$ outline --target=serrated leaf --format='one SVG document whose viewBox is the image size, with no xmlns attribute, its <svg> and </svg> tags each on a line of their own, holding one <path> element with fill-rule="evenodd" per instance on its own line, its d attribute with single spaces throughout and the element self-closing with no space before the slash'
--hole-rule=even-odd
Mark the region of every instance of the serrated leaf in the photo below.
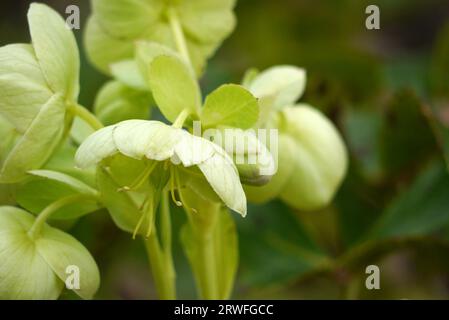
<svg viewBox="0 0 449 320">
<path fill-rule="evenodd" d="M 77 45 L 73 34 L 66 26 L 65 22 L 60 15 L 45 4 L 32 3 L 28 13 L 28 18 L 33 46 L 35 53 L 42 71 L 49 85 L 55 93 L 60 93 L 66 98 L 70 100 L 76 100 L 79 92 L 79 54 Z"/>
<path fill-rule="evenodd" d="M 256 98 L 248 91 L 239 85 L 229 84 L 220 87 L 207 96 L 206 98 L 201 117 L 202 125 L 206 127 L 215 127 L 219 125 L 247 129 L 252 127 L 257 122 L 259 114 L 259 107 Z"/>
<path fill-rule="evenodd" d="M 153 96 L 158 106 L 162 113 L 169 121 L 174 122 L 179 114 L 186 108 L 194 115 L 198 115 L 201 102 L 201 96 L 200 89 L 196 80 L 186 65 L 180 60 L 176 58 L 167 56 L 161 56 L 154 59 L 150 66 L 149 77 L 149 81 Z"/>
</svg>

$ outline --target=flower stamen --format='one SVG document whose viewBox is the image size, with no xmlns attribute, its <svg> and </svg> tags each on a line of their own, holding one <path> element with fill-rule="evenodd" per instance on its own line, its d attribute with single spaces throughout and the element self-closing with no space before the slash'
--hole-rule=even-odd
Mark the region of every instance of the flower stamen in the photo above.
<svg viewBox="0 0 449 320">
<path fill-rule="evenodd" d="M 125 192 L 130 191 L 137 190 L 147 181 L 149 176 L 150 176 L 157 164 L 157 162 L 151 162 L 153 163 L 147 165 L 146 167 L 130 186 L 125 186 L 116 190 L 119 192 Z"/>
</svg>

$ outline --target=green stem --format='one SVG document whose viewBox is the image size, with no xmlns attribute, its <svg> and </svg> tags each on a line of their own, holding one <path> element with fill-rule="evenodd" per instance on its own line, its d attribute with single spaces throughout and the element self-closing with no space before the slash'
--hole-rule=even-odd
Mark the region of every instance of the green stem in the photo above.
<svg viewBox="0 0 449 320">
<path fill-rule="evenodd" d="M 33 224 L 28 233 L 28 234 L 32 239 L 36 239 L 40 234 L 43 226 L 47 220 L 52 214 L 65 206 L 90 197 L 86 195 L 82 194 L 73 195 L 69 196 L 59 199 L 52 203 L 43 210 L 36 219 Z"/>
<path fill-rule="evenodd" d="M 184 123 L 189 115 L 190 115 L 190 110 L 188 109 L 184 109 L 178 116 L 175 121 L 172 125 L 172 127 L 177 128 L 182 128 Z"/>
<path fill-rule="evenodd" d="M 201 291 L 201 298 L 204 299 L 214 300 L 219 299 L 218 287 L 217 270 L 217 266 L 215 257 L 215 253 L 214 240 L 212 235 L 202 235 L 199 250 L 199 255 L 200 257 L 199 266 L 201 269 L 199 273 L 199 279 Z"/>
<path fill-rule="evenodd" d="M 80 105 L 75 103 L 75 104 L 70 105 L 69 109 L 74 115 L 79 117 L 95 130 L 98 130 L 104 127 L 102 123 L 98 120 L 96 116 L 92 114 L 89 110 L 84 107 Z"/>
<path fill-rule="evenodd" d="M 170 25 L 176 45 L 178 50 L 181 55 L 190 66 L 192 66 L 192 64 L 187 45 L 184 33 L 181 26 L 178 15 L 175 8 L 169 8 L 168 13 L 168 17 Z"/>
<path fill-rule="evenodd" d="M 148 238 L 144 239 L 147 252 L 149 258 L 154 281 L 157 289 L 158 294 L 160 299 L 167 300 L 171 300 L 176 299 L 175 278 L 174 270 L 172 262 L 166 253 L 162 250 L 158 239 L 156 230 L 154 230 Z"/>
</svg>

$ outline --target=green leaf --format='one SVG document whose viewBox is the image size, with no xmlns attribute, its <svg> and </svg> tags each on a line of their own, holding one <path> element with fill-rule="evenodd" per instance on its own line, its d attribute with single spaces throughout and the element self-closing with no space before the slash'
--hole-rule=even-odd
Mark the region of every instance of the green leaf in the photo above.
<svg viewBox="0 0 449 320">
<path fill-rule="evenodd" d="M 79 180 L 92 187 L 95 186 L 95 168 L 93 167 L 89 169 L 81 169 L 75 166 L 75 155 L 77 149 L 69 140 L 58 148 L 47 163 L 45 164 L 44 169 L 61 172 L 76 178 Z"/>
<path fill-rule="evenodd" d="M 380 133 L 382 126 L 382 115 L 376 110 L 357 110 L 348 108 L 344 115 L 343 122 L 344 132 L 347 139 L 348 147 L 354 159 L 354 161 L 359 167 L 364 177 L 372 181 L 379 181 L 383 176 L 383 170 L 379 147 Z"/>
<path fill-rule="evenodd" d="M 33 213 L 39 213 L 52 203 L 59 199 L 78 194 L 82 194 L 86 196 L 84 199 L 63 207 L 52 214 L 51 219 L 74 219 L 94 211 L 100 209 L 97 199 L 99 195 L 97 191 L 83 182 L 73 177 L 63 173 L 49 170 L 35 170 L 28 172 L 32 175 L 37 177 L 26 182 L 18 188 L 17 200 L 20 205 Z"/>
<path fill-rule="evenodd" d="M 34 176 L 40 177 L 55 181 L 60 182 L 77 191 L 77 192 L 95 197 L 97 196 L 97 191 L 83 182 L 77 179 L 66 174 L 55 171 L 47 170 L 33 170 L 28 173 Z"/>
<path fill-rule="evenodd" d="M 133 88 L 137 90 L 141 90 L 143 91 L 148 90 L 148 86 L 143 75 L 138 67 L 137 63 L 133 60 L 124 60 L 119 62 L 118 62 L 111 65 L 111 72 L 114 77 L 121 82 L 129 87 Z"/>
<path fill-rule="evenodd" d="M 171 56 L 176 58 L 181 59 L 181 56 L 175 51 L 169 47 L 159 44 L 155 42 L 143 41 L 138 41 L 136 44 L 136 48 L 135 59 L 138 67 L 141 73 L 146 79 L 148 81 L 147 76 L 148 78 L 149 70 L 151 64 L 156 57 L 164 55 L 165 56 Z"/>
<path fill-rule="evenodd" d="M 124 85 L 117 81 L 109 81 L 101 88 L 95 100 L 94 107 L 95 114 L 96 114 L 100 121 L 106 125 L 111 125 L 125 120 L 134 119 L 150 119 L 150 107 L 153 103 L 152 95 L 147 92 L 136 90 Z"/>
<path fill-rule="evenodd" d="M 98 20 L 95 16 L 90 16 L 87 22 L 84 37 L 86 51 L 90 61 L 101 71 L 107 74 L 111 74 L 110 65 L 120 61 L 133 58 L 134 52 L 134 43 L 118 37 L 116 39 L 108 33 L 100 24 Z"/>
<path fill-rule="evenodd" d="M 184 63 L 180 60 L 176 58 L 167 56 L 161 56 L 154 59 L 150 66 L 149 77 L 150 86 L 155 100 L 162 113 L 169 121 L 174 122 L 179 114 L 186 108 L 194 115 L 198 115 L 201 102 L 201 96 L 200 89 L 195 78 Z"/>
<path fill-rule="evenodd" d="M 42 71 L 51 89 L 56 93 L 60 93 L 66 98 L 70 100 L 76 100 L 79 92 L 79 54 L 75 38 L 73 34 L 66 26 L 65 22 L 59 14 L 46 5 L 34 3 L 30 7 L 28 15 L 31 36 L 35 53 Z"/>
<path fill-rule="evenodd" d="M 11 151 L 5 161 L 0 174 L 0 181 L 7 182 L 16 182 L 25 178 L 27 171 L 39 168 L 48 160 L 55 149 L 58 145 L 63 134 L 64 128 L 65 106 L 62 98 L 58 93 L 50 98 L 33 121 L 30 126 Z"/>
<path fill-rule="evenodd" d="M 258 119 L 259 113 L 259 107 L 256 98 L 249 92 L 241 86 L 232 84 L 228 84 L 220 87 L 207 96 L 205 102 L 201 117 L 202 125 L 206 127 L 214 127 L 219 125 L 247 129 L 253 127 Z"/>
<path fill-rule="evenodd" d="M 424 162 L 437 151 L 436 142 L 432 130 L 424 113 L 423 104 L 413 92 L 406 90 L 396 92 L 388 106 L 385 120 L 381 129 L 381 133 L 380 142 L 381 160 L 385 169 L 390 175 L 397 176 L 403 173 L 407 174 L 415 168 L 420 166 Z M 410 135 L 411 130 L 414 134 Z"/>
<path fill-rule="evenodd" d="M 105 30 L 119 38 L 127 38 L 140 37 L 145 29 L 148 33 L 148 31 L 152 29 L 157 22 L 162 13 L 163 5 L 164 1 L 156 0 L 123 0 L 119 1 L 103 0 L 92 1 L 92 8 L 94 13 L 98 18 Z"/>
<path fill-rule="evenodd" d="M 430 76 L 430 81 L 431 89 L 433 94 L 439 97 L 448 97 L 449 89 L 449 78 L 448 74 L 449 66 L 449 24 L 446 24 L 439 33 L 436 38 L 431 61 Z"/>
<path fill-rule="evenodd" d="M 190 1 L 181 1 L 180 6 L 178 10 L 181 22 L 185 30 L 186 34 L 190 36 L 198 41 L 208 43 L 217 41 L 217 40 L 221 42 L 224 37 L 231 33 L 235 26 L 236 20 L 232 11 L 237 0 L 199 0 L 194 2 Z"/>
<path fill-rule="evenodd" d="M 83 245 L 70 235 L 49 226 L 45 226 L 42 231 L 42 235 L 36 241 L 36 247 L 40 255 L 51 268 L 61 281 L 65 282 L 70 275 L 67 271 L 69 266 L 76 266 L 79 270 L 79 289 L 73 289 L 78 295 L 84 299 L 92 299 L 99 287 L 100 283 L 100 276 L 98 268 L 95 261 L 87 249 Z"/>
<path fill-rule="evenodd" d="M 250 206 L 248 216 L 245 220 L 237 221 L 240 247 L 241 272 L 241 278 L 244 283 L 251 286 L 264 286 L 284 284 L 303 276 L 321 266 L 325 265 L 329 260 L 328 256 L 314 243 L 297 217 L 293 215 L 289 208 L 277 200 L 265 206 Z"/>
<path fill-rule="evenodd" d="M 449 175 L 446 169 L 439 163 L 438 163 L 427 168 L 416 180 L 409 189 L 404 191 L 386 210 L 377 222 L 368 238 L 380 238 L 430 234 L 434 231 L 440 228 L 449 221 L 449 181 Z"/>
</svg>

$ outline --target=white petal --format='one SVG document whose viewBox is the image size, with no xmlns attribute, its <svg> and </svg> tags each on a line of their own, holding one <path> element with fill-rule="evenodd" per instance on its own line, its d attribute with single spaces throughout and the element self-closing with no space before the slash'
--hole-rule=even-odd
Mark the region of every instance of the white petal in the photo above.
<svg viewBox="0 0 449 320">
<path fill-rule="evenodd" d="M 86 139 L 81 145 L 77 151 L 75 157 L 75 161 L 78 167 L 85 168 L 96 164 L 101 161 L 101 160 L 114 154 L 118 151 L 113 139 L 113 131 L 115 126 L 109 126 L 95 132 Z"/>
<path fill-rule="evenodd" d="M 180 141 L 182 134 L 182 130 L 173 128 L 161 122 L 156 121 L 136 120 L 129 120 L 119 123 L 115 128 L 113 133 L 114 141 L 119 151 L 125 155 L 137 159 L 141 159 L 145 156 L 149 159 L 160 161 L 166 160 L 173 156 L 174 152 L 175 146 Z"/>
</svg>

